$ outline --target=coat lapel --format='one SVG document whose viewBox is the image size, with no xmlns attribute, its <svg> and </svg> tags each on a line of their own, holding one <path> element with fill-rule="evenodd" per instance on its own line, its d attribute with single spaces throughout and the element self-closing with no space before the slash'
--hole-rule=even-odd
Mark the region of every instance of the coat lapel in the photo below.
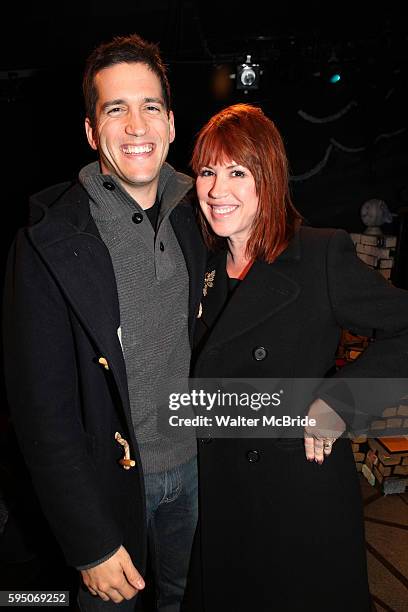
<svg viewBox="0 0 408 612">
<path fill-rule="evenodd" d="M 40 222 L 29 229 L 29 234 L 33 244 L 53 275 L 76 315 L 95 343 L 95 351 L 105 358 L 116 381 L 127 418 L 130 425 L 130 414 L 125 364 L 118 334 L 120 316 L 114 272 L 109 252 L 100 237 L 95 224 L 89 212 L 88 198 L 81 186 L 75 186 L 62 197 L 56 208 L 47 215 L 47 223 Z"/>
<path fill-rule="evenodd" d="M 214 326 L 216 321 L 222 313 L 228 299 L 228 280 L 226 272 L 226 250 L 210 258 L 207 265 L 207 270 L 204 276 L 204 284 L 202 300 L 202 310 L 201 321 L 210 331 Z"/>
<path fill-rule="evenodd" d="M 203 323 L 212 330 L 205 345 L 204 352 L 208 349 L 217 345 L 225 343 L 257 326 L 280 310 L 286 307 L 296 299 L 300 290 L 298 283 L 291 279 L 286 272 L 288 262 L 297 262 L 300 258 L 300 248 L 299 237 L 296 236 L 285 251 L 271 265 L 261 261 L 255 261 L 244 279 L 236 289 L 228 301 L 228 280 L 226 272 L 226 253 L 220 254 L 215 260 L 210 260 L 206 271 L 216 270 L 213 287 L 208 289 L 208 298 L 203 300 Z"/>
</svg>

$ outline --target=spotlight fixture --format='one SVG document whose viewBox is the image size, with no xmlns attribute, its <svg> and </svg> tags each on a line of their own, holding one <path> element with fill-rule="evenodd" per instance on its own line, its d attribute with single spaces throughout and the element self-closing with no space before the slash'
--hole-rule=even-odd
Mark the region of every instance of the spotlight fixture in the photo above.
<svg viewBox="0 0 408 612">
<path fill-rule="evenodd" d="M 260 65 L 256 64 L 251 61 L 251 55 L 247 54 L 245 63 L 241 64 L 237 66 L 236 77 L 236 88 L 241 90 L 258 89 L 259 85 L 260 75 L 263 73 L 260 69 Z"/>
</svg>

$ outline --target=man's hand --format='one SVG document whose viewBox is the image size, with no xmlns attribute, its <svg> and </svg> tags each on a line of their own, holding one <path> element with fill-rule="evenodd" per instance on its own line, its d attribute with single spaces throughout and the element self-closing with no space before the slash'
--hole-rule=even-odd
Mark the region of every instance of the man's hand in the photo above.
<svg viewBox="0 0 408 612">
<path fill-rule="evenodd" d="M 128 600 L 135 596 L 145 585 L 144 580 L 134 566 L 128 553 L 122 545 L 115 554 L 107 560 L 92 568 L 81 571 L 83 581 L 91 593 L 98 596 L 105 601 L 111 600 L 116 603 L 120 603 L 124 599 Z"/>
<path fill-rule="evenodd" d="M 311 405 L 308 413 L 309 421 L 313 418 L 316 422 L 315 426 L 308 425 L 305 429 L 304 439 L 305 443 L 305 451 L 307 459 L 322 464 L 325 458 L 331 454 L 332 446 L 335 441 L 345 430 L 346 426 L 344 421 L 339 416 L 326 402 L 321 399 L 317 399 Z"/>
</svg>

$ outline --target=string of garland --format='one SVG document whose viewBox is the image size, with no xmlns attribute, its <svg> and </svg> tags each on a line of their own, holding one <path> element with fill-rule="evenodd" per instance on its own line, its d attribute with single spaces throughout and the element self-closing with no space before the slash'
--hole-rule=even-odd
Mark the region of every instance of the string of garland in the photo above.
<svg viewBox="0 0 408 612">
<path fill-rule="evenodd" d="M 336 113 L 325 117 L 318 117 L 311 115 L 300 109 L 298 112 L 298 115 L 303 118 L 303 119 L 312 123 L 321 124 L 332 122 L 337 120 L 343 116 L 351 110 L 355 106 L 357 106 L 357 102 L 353 100 Z"/>
<path fill-rule="evenodd" d="M 297 182 L 306 180 L 319 173 L 326 165 L 334 149 L 337 149 L 343 152 L 350 153 L 360 153 L 367 149 L 367 147 L 349 147 L 342 144 L 333 138 L 330 138 L 330 143 L 327 148 L 322 159 L 312 168 L 307 172 L 297 175 L 290 175 L 290 182 Z M 376 143 L 382 139 L 392 138 L 405 132 L 407 128 L 404 127 L 393 132 L 380 134 L 375 138 L 374 143 Z"/>
<path fill-rule="evenodd" d="M 319 161 L 308 171 L 298 175 L 290 175 L 290 182 L 297 182 L 306 180 L 318 174 L 327 164 L 332 153 L 336 149 L 349 154 L 360 153 L 366 150 L 366 146 L 351 147 L 343 144 L 334 138 L 330 138 L 329 143 L 321 160 Z M 315 124 L 325 124 L 333 122 L 345 116 L 353 107 L 357 107 L 358 103 L 354 100 L 351 101 L 335 113 L 322 117 L 318 117 L 300 109 L 296 112 L 303 120 Z M 375 144 L 384 139 L 389 139 L 400 135 L 406 131 L 406 126 L 390 132 L 382 133 L 376 136 L 373 142 Z M 394 88 L 391 88 L 386 94 L 385 98 L 387 101 L 394 92 Z"/>
</svg>

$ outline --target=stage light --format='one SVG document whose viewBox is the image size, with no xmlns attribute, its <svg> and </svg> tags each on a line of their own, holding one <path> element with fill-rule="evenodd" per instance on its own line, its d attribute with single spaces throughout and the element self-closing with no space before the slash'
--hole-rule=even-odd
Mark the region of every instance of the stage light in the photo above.
<svg viewBox="0 0 408 612">
<path fill-rule="evenodd" d="M 258 89 L 261 72 L 260 65 L 252 62 L 250 54 L 247 54 L 245 63 L 241 64 L 237 66 L 236 77 L 236 88 L 241 90 Z"/>
<path fill-rule="evenodd" d="M 334 84 L 340 81 L 341 79 L 341 74 L 337 72 L 336 73 L 332 73 L 329 77 L 329 82 L 332 84 Z"/>
</svg>

